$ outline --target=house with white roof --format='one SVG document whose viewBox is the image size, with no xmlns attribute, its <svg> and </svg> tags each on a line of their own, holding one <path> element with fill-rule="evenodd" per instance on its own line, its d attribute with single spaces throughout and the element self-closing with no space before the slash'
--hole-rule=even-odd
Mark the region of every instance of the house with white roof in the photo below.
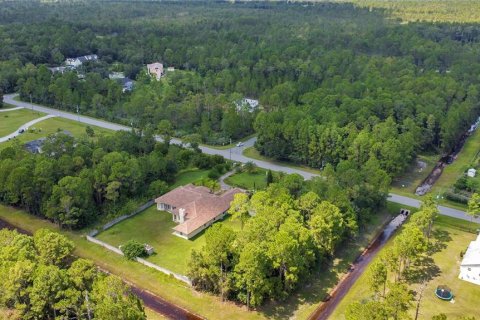
<svg viewBox="0 0 480 320">
<path fill-rule="evenodd" d="M 479 285 L 480 285 L 480 235 L 478 235 L 476 240 L 471 242 L 466 251 L 463 257 L 460 267 L 460 273 L 459 278 L 466 281 Z"/>
<path fill-rule="evenodd" d="M 76 68 L 80 66 L 84 63 L 90 61 L 96 61 L 98 60 L 98 56 L 95 54 L 90 54 L 92 55 L 87 55 L 74 58 L 67 58 L 65 62 L 66 65 L 72 68 Z"/>
<path fill-rule="evenodd" d="M 245 98 L 235 102 L 236 109 L 238 112 L 242 110 L 246 110 L 249 112 L 253 112 L 257 109 L 259 105 L 259 101 L 255 99 Z"/>
</svg>

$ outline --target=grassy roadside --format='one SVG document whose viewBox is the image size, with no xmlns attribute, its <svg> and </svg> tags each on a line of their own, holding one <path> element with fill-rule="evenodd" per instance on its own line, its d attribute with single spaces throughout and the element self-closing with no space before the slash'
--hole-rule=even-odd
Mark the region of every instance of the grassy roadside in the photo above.
<svg viewBox="0 0 480 320">
<path fill-rule="evenodd" d="M 12 111 L 0 113 L 0 137 L 8 135 L 16 131 L 20 127 L 28 122 L 45 116 L 45 114 L 40 112 L 33 112 L 28 110 L 22 109 Z"/>
<path fill-rule="evenodd" d="M 313 174 L 321 175 L 321 171 L 316 169 L 311 168 L 307 166 L 299 165 L 295 165 L 291 163 L 281 161 L 277 161 L 264 156 L 259 153 L 255 148 L 256 147 L 249 147 L 244 150 L 243 153 L 244 156 L 257 160 L 263 161 L 291 168 L 296 169 L 302 170 Z"/>
<path fill-rule="evenodd" d="M 21 144 L 44 137 L 56 132 L 65 130 L 70 132 L 74 136 L 78 138 L 81 137 L 86 136 L 86 132 L 85 130 L 87 126 L 86 124 L 76 122 L 76 121 L 55 117 L 56 118 L 51 118 L 38 123 L 31 127 L 37 130 L 29 130 L 13 139 L 9 141 L 0 144 L 0 149 L 8 147 L 17 142 Z M 90 126 L 94 131 L 96 135 L 108 134 L 114 131 L 94 126 Z M 17 112 L 16 110 L 11 113 Z"/>
<path fill-rule="evenodd" d="M 458 279 L 459 267 L 461 260 L 459 255 L 460 251 L 465 250 L 469 243 L 475 238 L 475 234 L 464 230 L 480 227 L 480 225 L 466 221 L 444 216 L 439 216 L 435 222 L 433 235 L 433 240 L 442 249 L 432 255 L 433 261 L 430 265 L 432 279 L 428 282 L 420 308 L 420 319 L 429 319 L 434 315 L 441 313 L 445 313 L 449 319 L 456 319 L 460 316 L 471 315 L 476 315 L 478 311 L 477 303 L 480 298 L 480 287 Z M 345 312 L 348 305 L 355 301 L 363 301 L 370 298 L 367 276 L 363 274 L 352 287 L 331 316 L 330 319 L 341 320 L 345 320 Z M 453 291 L 455 295 L 455 303 L 451 303 L 442 301 L 435 297 L 433 293 L 436 287 L 441 284 L 448 285 Z M 395 237 L 393 237 L 382 251 L 391 246 Z M 410 285 L 411 289 L 417 289 L 420 284 L 414 283 Z M 410 316 L 414 316 L 414 306 L 410 310 Z M 377 260 L 376 257 L 372 262 Z"/>
<path fill-rule="evenodd" d="M 244 142 L 256 136 L 256 133 L 252 133 L 254 134 L 251 134 L 238 140 L 232 142 L 232 143 L 220 146 L 220 145 L 201 144 L 199 145 L 206 147 L 219 150 L 226 150 L 231 148 L 236 147 L 237 143 L 240 142 Z"/>
</svg>

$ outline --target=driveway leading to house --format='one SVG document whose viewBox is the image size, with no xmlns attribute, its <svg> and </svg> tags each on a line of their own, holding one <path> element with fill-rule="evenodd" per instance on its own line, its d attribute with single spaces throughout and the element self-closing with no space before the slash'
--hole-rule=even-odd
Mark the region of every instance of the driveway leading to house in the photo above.
<svg viewBox="0 0 480 320">
<path fill-rule="evenodd" d="M 235 146 L 229 149 L 221 150 L 203 146 L 199 147 L 204 153 L 214 155 L 220 155 L 227 159 L 243 163 L 254 162 L 257 166 L 269 170 L 283 172 L 289 174 L 297 173 L 306 179 L 310 179 L 319 175 L 304 170 L 288 167 L 268 162 L 250 158 L 243 155 L 244 149 L 253 146 L 256 140 L 256 136 L 242 143 L 244 144 L 240 147 Z M 92 118 L 71 113 L 26 102 L 18 101 L 14 99 L 19 94 L 9 94 L 4 96 L 4 101 L 9 104 L 19 107 L 38 111 L 87 124 L 104 128 L 116 131 L 123 130 L 131 130 L 131 127 Z M 404 205 L 418 208 L 421 203 L 419 200 L 391 193 L 388 200 L 394 202 Z M 463 211 L 442 206 L 439 206 L 440 214 L 464 220 L 471 221 L 471 218 Z M 172 139 L 171 143 L 182 145 L 181 139 Z M 472 220 L 480 223 L 480 219 L 475 219 Z M 159 137 L 157 137 L 158 142 L 163 140 Z"/>
<path fill-rule="evenodd" d="M 0 113 L 2 112 L 6 112 L 11 111 L 23 109 L 23 107 L 14 107 L 16 108 L 1 109 L 0 108 Z"/>
<path fill-rule="evenodd" d="M 20 131 L 22 130 L 26 131 L 29 127 L 39 122 L 55 117 L 54 115 L 48 115 L 31 121 L 26 123 L 19 128 L 14 132 L 6 136 L 2 137 L 0 137 L 0 143 L 7 141 L 21 134 Z"/>
</svg>

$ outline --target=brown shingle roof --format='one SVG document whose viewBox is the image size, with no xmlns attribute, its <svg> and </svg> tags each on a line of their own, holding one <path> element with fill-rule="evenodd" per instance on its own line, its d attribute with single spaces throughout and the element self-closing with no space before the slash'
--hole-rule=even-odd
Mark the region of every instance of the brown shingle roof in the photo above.
<svg viewBox="0 0 480 320">
<path fill-rule="evenodd" d="M 177 213 L 180 208 L 185 209 L 185 222 L 178 225 L 173 229 L 178 232 L 188 235 L 213 219 L 228 210 L 235 194 L 244 192 L 241 189 L 235 188 L 229 190 L 220 195 L 212 194 L 208 188 L 202 187 L 197 187 L 190 184 L 185 186 L 177 188 L 160 197 L 155 200 L 156 203 L 164 203 L 175 207 L 174 212 Z"/>
</svg>

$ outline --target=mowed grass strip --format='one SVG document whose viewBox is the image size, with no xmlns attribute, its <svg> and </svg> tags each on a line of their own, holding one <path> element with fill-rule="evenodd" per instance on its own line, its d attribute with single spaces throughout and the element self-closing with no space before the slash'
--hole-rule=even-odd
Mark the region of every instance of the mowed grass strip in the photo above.
<svg viewBox="0 0 480 320">
<path fill-rule="evenodd" d="M 71 133 L 76 138 L 86 137 L 86 124 L 81 123 L 71 120 L 56 117 L 45 120 L 34 125 L 29 130 L 9 141 L 0 144 L 0 149 L 2 149 L 17 143 L 23 144 L 27 142 L 41 138 L 46 137 L 50 134 L 65 130 Z M 94 130 L 95 136 L 107 134 L 110 134 L 114 131 L 94 126 L 89 126 Z M 2 115 L 0 112 L 0 118 Z M 34 118 L 35 120 L 38 116 Z"/>
<path fill-rule="evenodd" d="M 0 113 L 0 137 L 6 136 L 16 131 L 23 125 L 35 119 L 41 118 L 46 114 L 38 112 L 24 109 L 19 109 L 21 110 L 17 110 L 6 112 Z"/>
<path fill-rule="evenodd" d="M 471 241 L 476 237 L 474 233 L 464 231 L 461 229 L 470 229 L 480 227 L 480 225 L 466 221 L 444 216 L 439 216 L 434 223 L 433 241 L 442 249 L 431 256 L 432 260 L 428 271 L 435 276 L 428 282 L 420 307 L 420 319 L 431 319 L 431 317 L 440 313 L 445 313 L 449 319 L 456 319 L 462 316 L 471 316 L 478 315 L 478 302 L 480 299 L 480 286 L 475 285 L 462 280 L 458 279 L 460 265 L 461 261 L 460 252 L 466 250 Z M 363 301 L 371 298 L 371 294 L 368 283 L 368 277 L 365 272 L 352 287 L 331 316 L 330 319 L 341 320 L 345 320 L 345 313 L 347 306 L 355 301 Z M 440 300 L 435 296 L 434 291 L 438 285 L 447 285 L 452 289 L 455 296 L 455 303 L 452 303 Z M 419 288 L 419 283 L 410 284 L 411 289 L 416 290 Z M 382 251 L 391 246 L 394 238 L 392 238 Z M 412 306 L 409 313 L 413 317 L 416 309 Z M 377 256 L 373 261 L 379 260 Z"/>
<path fill-rule="evenodd" d="M 63 234 L 75 243 L 75 255 L 94 261 L 97 266 L 119 276 L 132 283 L 190 311 L 197 313 L 208 319 L 219 319 L 246 320 L 265 319 L 264 315 L 256 311 L 250 311 L 231 302 L 222 302 L 219 297 L 201 293 L 181 282 L 160 272 L 142 265 L 136 262 L 127 260 L 122 256 L 116 254 L 98 245 L 87 241 L 81 232 L 75 232 L 59 230 L 57 226 L 47 221 L 28 214 L 23 211 L 0 205 L 0 218 L 16 226 L 32 233 L 41 228 L 46 228 Z"/>
<path fill-rule="evenodd" d="M 260 190 L 265 189 L 267 185 L 266 180 L 266 176 L 267 170 L 261 169 L 262 168 L 257 168 L 254 173 L 242 172 L 237 173 L 225 179 L 225 183 L 232 186 L 239 187 L 243 189 L 250 190 Z"/>
</svg>

